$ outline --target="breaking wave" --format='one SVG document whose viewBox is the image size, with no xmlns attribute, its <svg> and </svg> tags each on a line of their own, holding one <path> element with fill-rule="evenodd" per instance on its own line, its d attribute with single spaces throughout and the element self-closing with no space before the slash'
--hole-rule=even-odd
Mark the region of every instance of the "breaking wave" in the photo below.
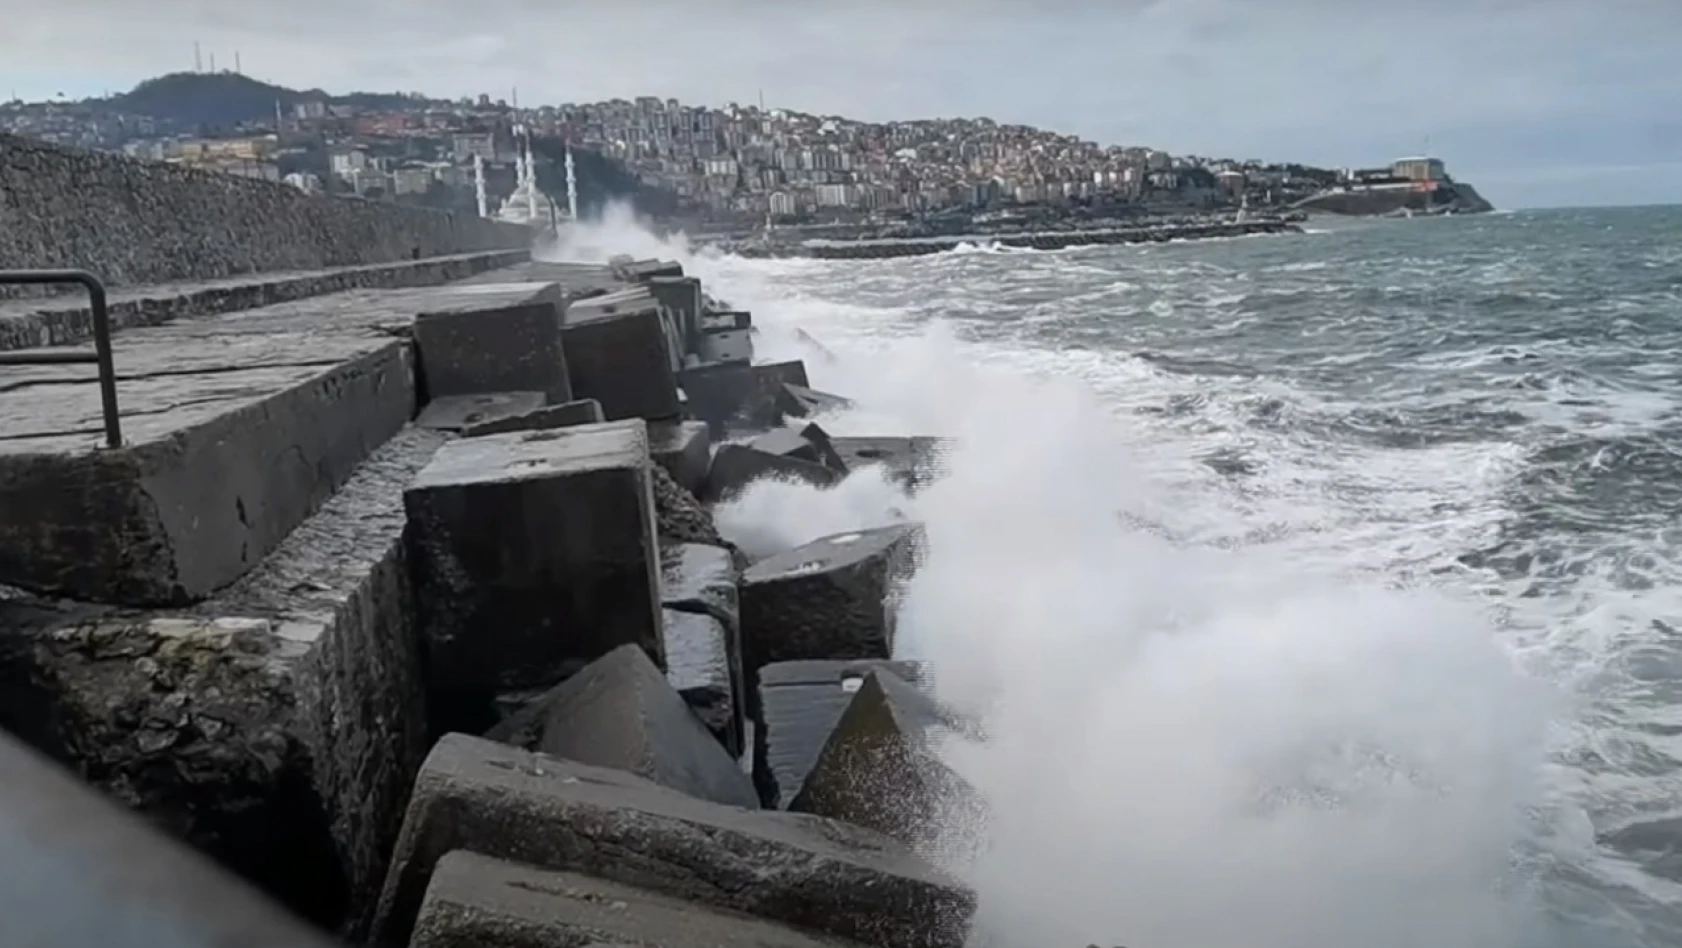
<svg viewBox="0 0 1682 948">
<path fill-rule="evenodd" d="M 943 754 L 990 802 L 987 825 L 946 829 L 975 843 L 950 858 L 980 895 L 976 940 L 1006 948 L 1097 944 L 1149 948 L 1534 948 L 1660 944 L 1654 906 L 1674 895 L 1643 876 L 1648 908 L 1632 910 L 1603 892 L 1640 874 L 1601 850 L 1555 753 L 1577 710 L 1564 693 L 1530 672 L 1538 663 L 1500 605 L 1474 585 L 1420 581 L 1490 526 L 1481 516 L 1505 487 L 1508 453 L 1473 455 L 1461 444 L 1383 446 L 1329 460 L 1292 431 L 1252 443 L 1224 475 L 1198 434 L 1242 414 L 1265 434 L 1327 407 L 1277 381 L 1236 373 L 1212 385 L 1074 335 L 1052 345 L 1029 337 L 1036 319 L 1054 321 L 1070 291 L 1030 291 L 1000 283 L 985 252 L 881 263 L 744 260 L 654 238 L 620 210 L 543 253 L 554 259 L 601 260 L 614 253 L 677 258 L 713 292 L 754 313 L 760 358 L 804 358 L 815 386 L 855 398 L 856 407 L 819 420 L 833 434 L 943 434 L 957 439 L 945 477 L 911 497 L 871 468 L 830 489 L 762 482 L 716 512 L 721 532 L 760 554 L 825 535 L 911 517 L 927 525 L 927 557 L 904 594 L 898 650 L 932 662 L 940 697 L 983 723 L 985 742 L 951 741 Z M 1034 264 L 1103 273 L 1111 248 L 1091 248 Z M 1005 311 L 986 333 L 968 332 L 951 312 L 987 313 L 989 304 Z M 1195 248 L 1178 248 L 1175 269 L 1195 283 L 1209 275 Z M 1310 275 L 1322 267 L 1300 260 L 1281 270 Z M 1439 500 L 1448 490 L 1465 499 L 1455 514 Z M 1334 484 L 1323 465 L 1344 464 Z M 924 302 L 938 288 L 944 310 Z"/>
</svg>

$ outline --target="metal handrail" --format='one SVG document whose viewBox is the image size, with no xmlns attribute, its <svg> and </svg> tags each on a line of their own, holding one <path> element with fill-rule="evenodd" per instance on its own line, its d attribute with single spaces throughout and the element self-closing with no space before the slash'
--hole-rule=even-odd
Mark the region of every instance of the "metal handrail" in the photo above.
<svg viewBox="0 0 1682 948">
<path fill-rule="evenodd" d="M 87 271 L 68 269 L 64 270 L 0 270 L 0 285 L 49 285 L 78 284 L 87 289 L 96 351 L 91 354 L 80 351 L 35 351 L 29 350 L 0 352 L 0 365 L 97 364 L 106 442 L 108 447 L 118 447 L 122 445 L 111 338 L 111 328 L 105 287 L 97 277 Z"/>
</svg>

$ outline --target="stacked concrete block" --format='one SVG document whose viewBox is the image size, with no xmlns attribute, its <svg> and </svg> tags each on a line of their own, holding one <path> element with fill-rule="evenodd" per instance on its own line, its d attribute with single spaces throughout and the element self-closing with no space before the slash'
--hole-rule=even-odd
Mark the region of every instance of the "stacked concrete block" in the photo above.
<svg viewBox="0 0 1682 948">
<path fill-rule="evenodd" d="M 680 361 L 664 309 L 641 287 L 626 292 L 588 297 L 571 301 L 566 314 L 565 343 L 575 395 L 597 400 L 608 421 L 636 417 L 652 421 L 678 418 L 680 411 L 675 371 Z"/>
<path fill-rule="evenodd" d="M 705 423 L 670 420 L 650 423 L 648 427 L 651 455 L 655 462 L 665 469 L 677 483 L 693 494 L 703 494 L 712 457 L 710 433 Z"/>
<path fill-rule="evenodd" d="M 418 427 L 458 434 L 471 427 L 522 416 L 548 405 L 548 396 L 542 391 L 509 391 L 444 396 L 434 399 L 421 410 L 414 422 Z"/>
<path fill-rule="evenodd" d="M 682 276 L 649 277 L 644 284 L 657 301 L 671 314 L 682 352 L 693 350 L 700 336 L 703 301 L 703 296 L 700 282 L 697 278 Z"/>
<path fill-rule="evenodd" d="M 887 669 L 872 669 L 848 703 L 788 808 L 869 828 L 914 846 L 938 842 L 940 834 L 973 832 L 983 815 L 980 795 L 940 759 L 935 741 L 946 734 L 962 733 L 962 725 L 930 696 Z"/>
<path fill-rule="evenodd" d="M 741 586 L 743 663 L 753 697 L 757 671 L 768 664 L 805 659 L 887 659 L 892 654 L 894 614 L 890 598 L 896 584 L 911 573 L 922 534 L 915 524 L 896 525 L 829 536 L 754 563 L 744 572 Z"/>
<path fill-rule="evenodd" d="M 523 391 L 541 391 L 550 403 L 567 402 L 573 397 L 562 337 L 564 295 L 560 284 L 530 283 L 464 285 L 440 289 L 417 315 L 413 332 L 419 360 L 424 396 L 429 400 L 450 396 Z"/>
<path fill-rule="evenodd" d="M 782 402 L 784 385 L 809 386 L 804 364 L 798 360 L 758 365 L 735 363 L 711 364 L 683 370 L 678 380 L 687 397 L 687 411 L 692 418 L 709 423 L 715 437 L 722 437 L 733 430 L 762 431 L 782 424 L 786 415 Z"/>
<path fill-rule="evenodd" d="M 701 318 L 694 346 L 699 361 L 703 363 L 751 363 L 753 355 L 751 315 L 744 311 L 721 311 L 707 314 Z"/>
<path fill-rule="evenodd" d="M 816 390 L 800 384 L 787 383 L 777 392 L 776 403 L 786 417 L 804 418 L 852 407 L 853 402 L 842 397 Z"/>
<path fill-rule="evenodd" d="M 576 762 L 625 771 L 697 798 L 731 806 L 755 807 L 758 801 L 751 783 L 725 748 L 711 734 L 641 647 L 626 644 L 607 653 L 486 733 L 489 738 Z"/>
<path fill-rule="evenodd" d="M 571 401 L 541 406 L 502 417 L 486 419 L 468 424 L 459 431 L 464 438 L 517 431 L 530 431 L 602 423 L 605 419 L 600 404 L 593 399 L 576 399 Z"/>
<path fill-rule="evenodd" d="M 807 424 L 799 428 L 784 427 L 768 432 L 752 440 L 749 444 L 755 450 L 767 453 L 806 461 L 823 465 L 835 473 L 844 476 L 848 471 L 847 464 L 836 449 L 828 433 L 816 424 Z"/>
<path fill-rule="evenodd" d="M 745 683 L 741 662 L 740 637 L 739 575 L 732 552 L 720 546 L 697 543 L 676 543 L 662 548 L 662 586 L 669 679 L 724 746 L 735 756 L 743 752 L 746 714 Z"/>
<path fill-rule="evenodd" d="M 626 283 L 638 283 L 657 278 L 680 278 L 684 276 L 682 265 L 674 261 L 663 261 L 656 259 L 636 259 L 626 255 L 616 255 L 608 260 L 609 271 L 619 280 Z"/>
<path fill-rule="evenodd" d="M 448 396 L 434 400 L 425 407 L 415 421 L 416 426 L 472 437 L 514 431 L 527 431 L 599 423 L 605 420 L 600 404 L 591 398 L 554 403 L 543 392 L 500 392 L 474 395 Z"/>
<path fill-rule="evenodd" d="M 638 946 L 645 948 L 716 948 L 723 945 L 751 945 L 757 948 L 846 948 L 850 943 L 738 912 L 703 906 L 642 887 L 613 882 L 580 873 L 548 871 L 458 850 L 445 855 L 434 870 L 410 942 L 410 948 L 523 948 Z"/>
<path fill-rule="evenodd" d="M 802 482 L 818 487 L 832 486 L 843 478 L 844 474 L 822 463 L 786 453 L 774 453 L 756 448 L 750 444 L 722 444 L 713 457 L 706 484 L 705 497 L 714 502 L 729 500 L 739 494 L 754 482 L 765 479 L 775 479 Z"/>
<path fill-rule="evenodd" d="M 830 442 L 850 470 L 873 465 L 882 465 L 889 475 L 909 489 L 919 489 L 945 474 L 947 457 L 952 447 L 951 439 L 929 436 L 844 436 L 832 438 Z"/>
<path fill-rule="evenodd" d="M 418 779 L 374 925 L 375 944 L 404 945 L 414 931 L 437 866 L 449 851 L 462 850 L 524 864 L 536 870 L 572 873 L 629 886 L 705 908 L 743 914 L 823 935 L 889 948 L 960 948 L 974 907 L 974 894 L 887 837 L 859 828 L 808 816 L 730 807 L 690 797 L 624 772 L 593 767 L 463 735 L 447 735 L 433 748 Z"/>
<path fill-rule="evenodd" d="M 871 673 L 883 669 L 906 681 L 921 682 L 922 671 L 915 663 L 884 660 L 807 660 L 776 663 L 761 668 L 756 686 L 753 750 L 753 778 L 764 807 L 786 809 L 805 784 L 842 716 Z"/>
<path fill-rule="evenodd" d="M 659 587 L 659 561 L 645 424 L 639 419 L 550 430 L 496 434 L 449 442 L 403 495 L 420 620 L 419 633 L 428 657 L 429 683 L 442 728 L 481 729 L 493 720 L 490 703 L 498 692 L 549 687 L 620 644 L 638 644 L 663 665 Z"/>
</svg>

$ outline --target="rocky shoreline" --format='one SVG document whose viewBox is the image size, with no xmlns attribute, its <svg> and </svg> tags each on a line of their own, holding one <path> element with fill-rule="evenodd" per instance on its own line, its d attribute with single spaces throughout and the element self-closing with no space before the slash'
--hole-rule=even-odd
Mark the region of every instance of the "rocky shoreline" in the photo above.
<svg viewBox="0 0 1682 948">
<path fill-rule="evenodd" d="M 967 936 L 976 895 L 928 856 L 930 839 L 983 818 L 984 804 L 929 749 L 933 734 L 962 725 L 932 697 L 929 669 L 894 660 L 893 590 L 916 568 L 923 534 L 913 522 L 841 534 L 755 561 L 719 537 L 710 508 L 768 476 L 825 485 L 877 463 L 912 489 L 940 475 L 941 437 L 831 437 L 812 419 L 847 399 L 812 389 L 801 362 L 754 363 L 751 315 L 715 301 L 676 263 L 618 258 L 608 267 L 531 262 L 436 288 L 361 292 L 124 332 L 117 343 L 133 365 L 149 345 L 189 363 L 197 352 L 308 350 L 231 421 L 201 417 L 171 436 L 166 455 L 137 443 L 111 454 L 0 455 L 0 480 L 47 497 L 45 483 L 74 484 L 77 503 L 42 504 L 4 543 L 64 534 L 58 517 L 118 510 L 131 490 L 175 505 L 90 543 L 150 542 L 146 556 L 115 550 L 94 564 L 72 561 L 78 545 L 43 549 L 29 568 L 0 557 L 0 614 L 0 725 L 345 943 L 440 948 L 617 944 L 685 948 L 733 944 L 960 948 Z M 268 909 L 233 909 L 249 943 L 310 944 Z M 243 541 L 202 533 L 222 523 L 205 510 L 233 489 Z M 261 439 L 286 435 L 276 461 L 218 460 L 223 443 L 264 456 Z M 170 903 L 192 929 L 202 917 Z"/>
</svg>

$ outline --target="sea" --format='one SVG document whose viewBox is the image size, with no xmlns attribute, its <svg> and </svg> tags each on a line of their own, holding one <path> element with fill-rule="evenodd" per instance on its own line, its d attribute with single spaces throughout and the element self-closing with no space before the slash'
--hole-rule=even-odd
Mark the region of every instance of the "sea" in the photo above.
<svg viewBox="0 0 1682 948">
<path fill-rule="evenodd" d="M 897 650 L 931 662 L 939 695 L 980 722 L 984 739 L 948 739 L 942 753 L 989 801 L 986 823 L 945 828 L 930 847 L 977 889 L 976 943 L 1009 948 L 1648 948 L 1682 945 L 1682 207 L 1528 211 L 1414 220 L 1311 221 L 1304 234 L 1044 252 L 968 244 L 939 255 L 883 261 L 745 260 L 656 239 L 616 213 L 548 253 L 562 259 L 603 259 L 611 253 L 678 258 L 715 295 L 753 313 L 759 359 L 804 358 L 814 384 L 856 402 L 819 422 L 834 434 L 937 434 L 955 439 L 940 480 L 911 496 L 869 467 L 831 489 L 764 483 L 716 513 L 723 532 L 758 554 L 843 530 L 914 518 L 927 526 L 927 556 L 901 595 Z"/>
</svg>

